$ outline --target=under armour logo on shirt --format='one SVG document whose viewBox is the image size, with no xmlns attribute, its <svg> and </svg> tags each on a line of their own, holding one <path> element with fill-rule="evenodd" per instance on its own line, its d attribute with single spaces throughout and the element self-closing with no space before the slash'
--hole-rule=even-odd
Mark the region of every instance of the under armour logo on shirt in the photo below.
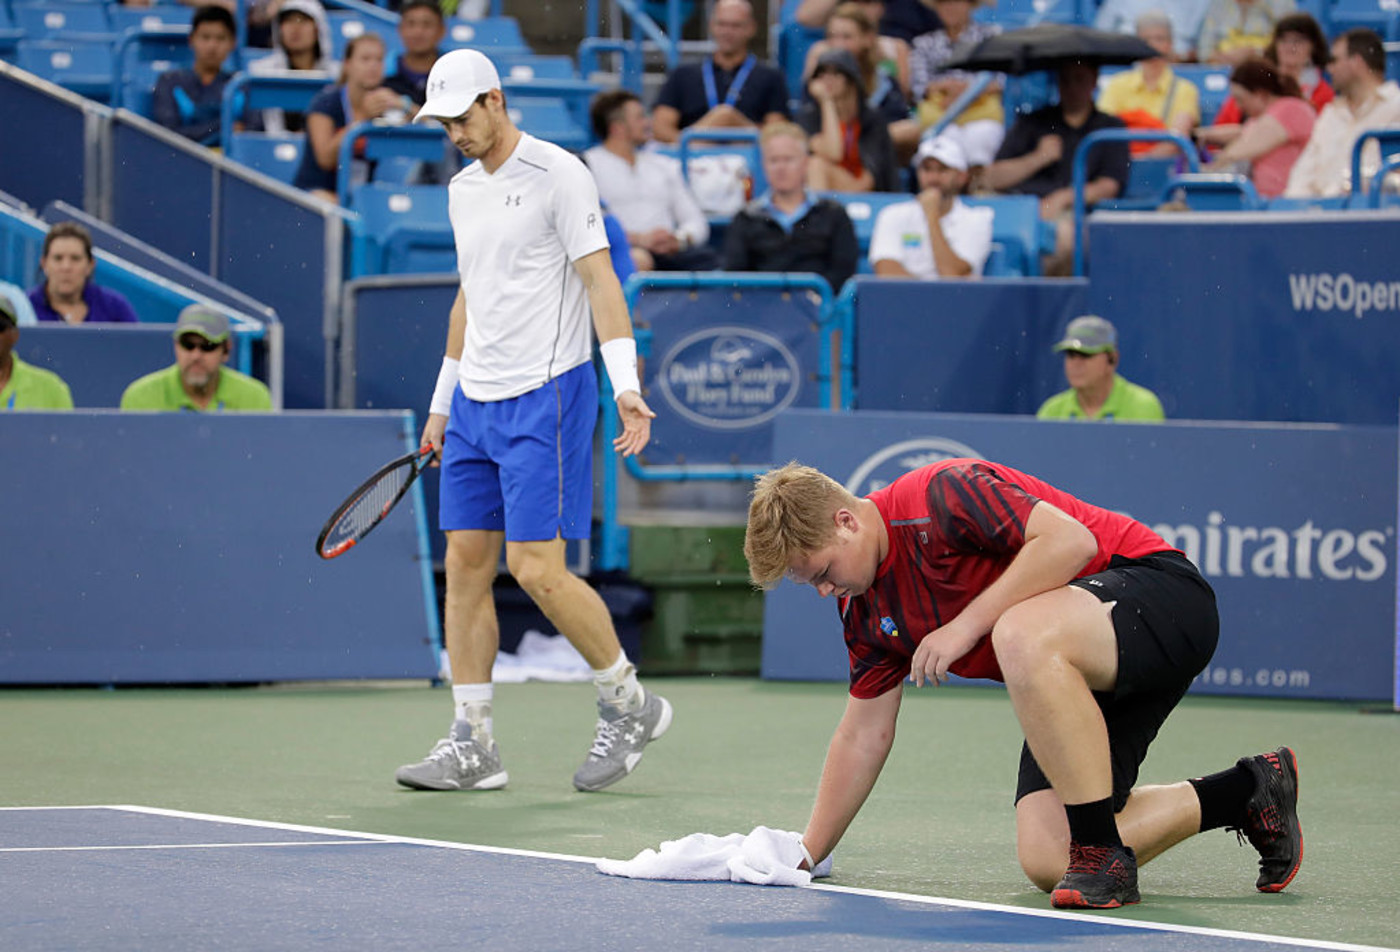
<svg viewBox="0 0 1400 952">
<path fill-rule="evenodd" d="M 505 199 L 505 205 L 508 207 L 517 207 L 521 205 L 522 195 L 507 195 Z"/>
</svg>

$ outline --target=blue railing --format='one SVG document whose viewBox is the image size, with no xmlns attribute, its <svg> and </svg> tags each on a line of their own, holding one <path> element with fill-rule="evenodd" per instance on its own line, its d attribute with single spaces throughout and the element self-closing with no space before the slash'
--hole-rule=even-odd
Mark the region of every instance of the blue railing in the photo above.
<svg viewBox="0 0 1400 952">
<path fill-rule="evenodd" d="M 1362 197 L 1367 191 L 1367 184 L 1362 174 L 1362 156 L 1365 145 L 1371 141 L 1376 141 L 1381 152 L 1382 164 L 1391 157 L 1400 153 L 1400 127 L 1366 130 L 1359 134 L 1353 146 L 1351 157 L 1351 194 L 1350 207 L 1359 208 L 1363 206 Z M 1382 179 L 1376 183 L 1378 187 Z M 1379 207 L 1377 203 L 1371 207 Z"/>
<path fill-rule="evenodd" d="M 1113 142 L 1171 142 L 1177 145 L 1184 158 L 1189 172 L 1198 172 L 1200 168 L 1198 154 L 1193 144 L 1185 137 L 1177 133 L 1161 130 L 1103 129 L 1091 133 L 1082 140 L 1075 153 L 1072 169 L 1072 183 L 1074 194 L 1074 276 L 1084 276 L 1084 241 L 1083 228 L 1086 209 L 1084 194 L 1086 182 L 1088 156 L 1093 149 L 1104 143 Z"/>
</svg>

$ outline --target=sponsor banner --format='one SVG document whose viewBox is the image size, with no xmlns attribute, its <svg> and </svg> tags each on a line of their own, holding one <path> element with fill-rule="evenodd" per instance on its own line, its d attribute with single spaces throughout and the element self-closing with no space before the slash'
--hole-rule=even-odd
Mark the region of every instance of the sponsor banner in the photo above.
<svg viewBox="0 0 1400 952">
<path fill-rule="evenodd" d="M 1400 260 L 1393 251 L 1400 238 L 1400 218 L 1392 212 L 1346 212 L 1296 216 L 1231 214 L 1214 217 L 1203 227 L 1196 216 L 1095 215 L 1090 219 L 1091 271 L 1089 306 L 1118 325 L 1125 376 L 1158 392 L 1169 418 L 1318 422 L 1393 426 L 1400 385 L 1394 366 L 1400 347 Z"/>
<path fill-rule="evenodd" d="M 1170 423 L 1161 425 L 1057 423 L 995 417 L 863 412 L 836 416 L 796 411 L 783 414 L 775 426 L 774 458 L 814 464 L 862 496 L 915 467 L 956 456 L 982 457 L 1029 472 L 1094 504 L 1129 514 L 1150 526 L 1189 557 L 1216 589 L 1222 624 L 1219 649 L 1192 689 L 1206 693 L 1366 700 L 1391 698 L 1396 654 L 1397 440 L 1395 428 Z M 767 678 L 845 680 L 848 665 L 834 602 L 785 582 L 766 597 L 762 674 Z"/>
<path fill-rule="evenodd" d="M 740 292 L 718 288 L 646 288 L 636 306 L 636 322 L 650 328 L 650 342 L 644 368 L 646 393 L 657 413 L 645 459 L 652 465 L 766 465 L 770 456 L 773 420 L 788 407 L 817 407 L 820 398 L 819 373 L 823 336 L 819 328 L 821 301 L 813 294 L 774 288 L 747 288 Z"/>
</svg>

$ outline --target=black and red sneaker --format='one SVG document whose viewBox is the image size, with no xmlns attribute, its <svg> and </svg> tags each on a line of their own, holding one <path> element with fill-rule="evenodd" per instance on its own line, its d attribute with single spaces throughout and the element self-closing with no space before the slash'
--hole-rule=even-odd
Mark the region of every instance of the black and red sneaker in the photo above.
<svg viewBox="0 0 1400 952">
<path fill-rule="evenodd" d="M 1080 908 L 1107 909 L 1140 902 L 1140 896 L 1137 885 L 1137 865 L 1134 850 L 1125 846 L 1083 846 L 1071 841 L 1069 866 L 1065 875 L 1051 894 L 1052 907 L 1061 908 Z"/>
<path fill-rule="evenodd" d="M 1261 892 L 1280 892 L 1293 880 L 1299 869 L 1303 853 L 1303 841 L 1297 813 L 1298 785 L 1297 759 L 1293 751 L 1285 746 L 1273 752 L 1240 759 L 1237 765 L 1251 772 L 1256 782 L 1256 790 L 1247 802 L 1244 824 L 1232 828 L 1242 840 L 1247 839 L 1260 855 L 1260 873 L 1255 886 Z"/>
</svg>

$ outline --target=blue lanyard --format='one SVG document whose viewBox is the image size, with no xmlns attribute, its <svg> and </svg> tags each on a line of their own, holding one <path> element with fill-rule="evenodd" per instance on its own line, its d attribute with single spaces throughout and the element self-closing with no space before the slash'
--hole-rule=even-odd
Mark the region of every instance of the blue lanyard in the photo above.
<svg viewBox="0 0 1400 952">
<path fill-rule="evenodd" d="M 341 94 L 342 106 L 344 114 L 344 125 L 347 127 L 354 124 L 354 114 L 347 86 L 341 85 Z"/>
<path fill-rule="evenodd" d="M 734 106 L 742 88 L 756 62 L 756 56 L 750 53 L 738 70 L 728 88 L 724 101 L 725 105 Z M 719 104 L 713 59 L 708 57 L 703 64 L 703 76 L 708 105 L 711 110 Z"/>
<path fill-rule="evenodd" d="M 17 395 L 17 391 L 13 391 L 10 396 L 7 403 L 7 410 L 13 411 L 15 407 Z"/>
</svg>

